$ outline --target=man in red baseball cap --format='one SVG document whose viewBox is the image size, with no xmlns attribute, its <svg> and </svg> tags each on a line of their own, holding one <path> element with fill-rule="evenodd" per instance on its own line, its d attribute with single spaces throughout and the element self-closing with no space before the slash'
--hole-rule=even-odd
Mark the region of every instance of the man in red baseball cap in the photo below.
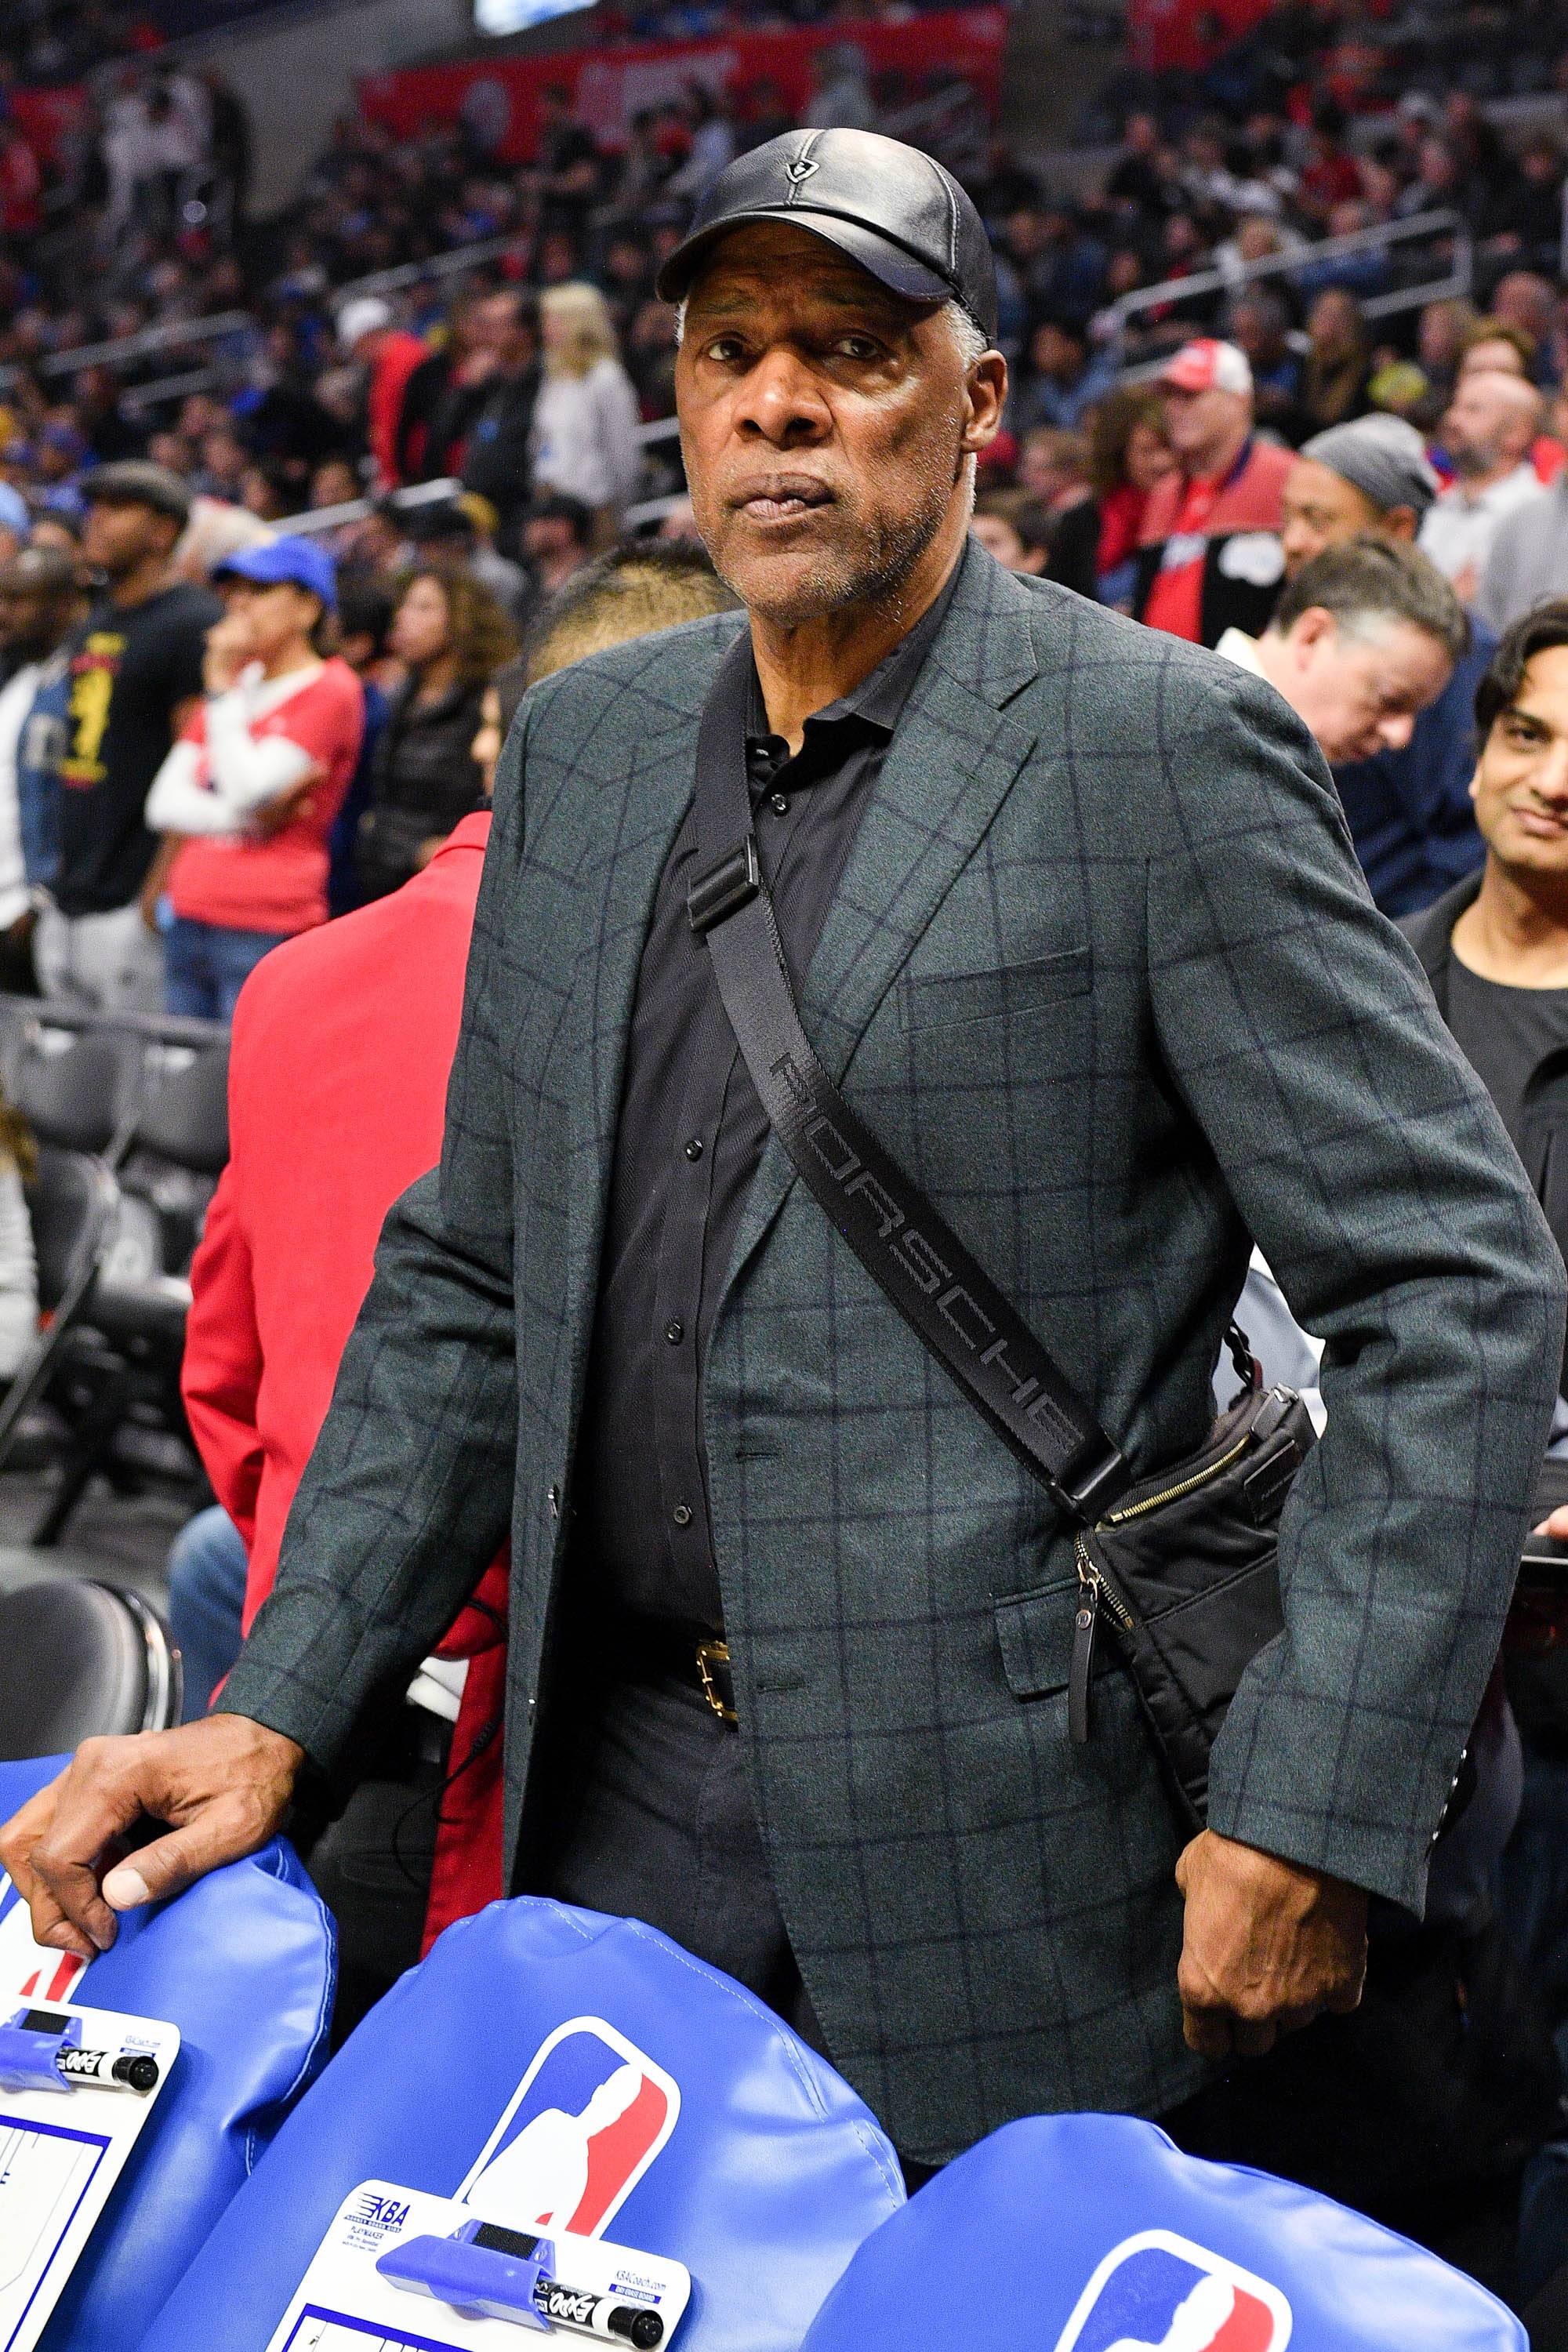
<svg viewBox="0 0 1568 2352">
<path fill-rule="evenodd" d="M 1284 569 L 1279 540 L 1282 485 L 1293 461 L 1289 450 L 1254 438 L 1253 383 L 1248 361 L 1237 344 L 1204 337 L 1188 342 L 1171 360 L 1163 375 L 1167 436 L 1180 463 L 1151 495 L 1143 523 L 1134 593 L 1133 614 L 1148 625 L 1213 648 L 1228 627 L 1257 635 L 1266 624 Z"/>
</svg>

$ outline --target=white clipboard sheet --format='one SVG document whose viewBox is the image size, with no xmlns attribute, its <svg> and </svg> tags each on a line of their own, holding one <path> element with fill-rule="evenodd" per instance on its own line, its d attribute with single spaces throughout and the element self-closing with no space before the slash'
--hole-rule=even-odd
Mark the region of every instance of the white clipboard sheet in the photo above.
<svg viewBox="0 0 1568 2352">
<path fill-rule="evenodd" d="M 524 2352 L 540 2339 L 533 2327 L 468 2311 L 395 2282 L 378 2267 L 395 2252 L 448 2239 L 477 2219 L 471 2204 L 372 2180 L 346 2197 L 270 2343 L 268 2352 Z M 574 2291 L 561 2300 L 562 2317 L 545 2322 L 545 2333 L 564 2352 L 584 2352 L 591 2341 L 627 2347 L 626 2335 L 605 2330 L 605 2310 L 621 2305 L 658 2314 L 662 2322 L 661 2352 L 668 2352 L 690 2294 L 690 2277 L 680 2263 L 595 2239 L 551 2232 L 558 2279 Z"/>
<path fill-rule="evenodd" d="M 73 2041 L 87 2058 L 96 2052 L 145 2055 L 157 2063 L 157 2081 L 146 2093 L 76 2079 L 58 2089 L 0 2087 L 0 2352 L 32 2351 L 168 2078 L 179 2047 L 179 2031 L 172 2024 L 64 2002 L 35 2005 L 31 2016 L 80 2021 Z M 0 2024 L 16 2013 L 13 2004 L 0 2001 Z"/>
</svg>

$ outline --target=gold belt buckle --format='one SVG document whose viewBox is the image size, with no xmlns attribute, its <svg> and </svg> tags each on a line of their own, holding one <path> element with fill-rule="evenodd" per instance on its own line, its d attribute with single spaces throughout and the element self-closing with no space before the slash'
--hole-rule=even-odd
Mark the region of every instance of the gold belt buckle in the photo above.
<svg viewBox="0 0 1568 2352">
<path fill-rule="evenodd" d="M 727 1642 L 721 1640 L 708 1640 L 696 1645 L 695 1655 L 703 1694 L 710 1707 L 721 1721 L 730 1724 L 738 1724 L 736 1709 L 725 1703 L 714 1683 L 711 1670 L 714 1665 L 730 1665 L 730 1655 Z"/>
</svg>

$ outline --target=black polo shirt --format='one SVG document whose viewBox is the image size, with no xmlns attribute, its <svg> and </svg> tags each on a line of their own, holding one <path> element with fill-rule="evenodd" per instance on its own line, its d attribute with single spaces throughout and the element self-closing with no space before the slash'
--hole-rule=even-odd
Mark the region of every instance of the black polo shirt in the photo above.
<svg viewBox="0 0 1568 2352">
<path fill-rule="evenodd" d="M 710 1332 L 745 1202 L 768 1136 L 767 1123 L 727 1023 L 706 947 L 687 922 L 687 889 L 700 866 L 694 814 L 689 811 L 660 876 L 634 999 L 574 1492 L 578 1560 L 620 1609 L 716 1632 L 723 1622 L 709 1509 L 700 1387 Z M 799 991 L 909 693 L 942 625 L 958 566 L 936 603 L 858 688 L 806 720 L 799 753 L 769 732 L 753 670 L 748 753 L 757 838 L 788 965 Z"/>
</svg>

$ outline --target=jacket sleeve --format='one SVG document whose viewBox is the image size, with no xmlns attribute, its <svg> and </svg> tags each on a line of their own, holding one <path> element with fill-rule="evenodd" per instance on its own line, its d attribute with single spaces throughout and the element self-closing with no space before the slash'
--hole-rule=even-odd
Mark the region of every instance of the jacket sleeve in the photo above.
<svg viewBox="0 0 1568 2352">
<path fill-rule="evenodd" d="M 263 1359 L 257 1325 L 250 1251 L 237 1211 L 232 1163 L 223 1172 L 207 1211 L 202 1240 L 191 1266 L 191 1299 L 180 1385 L 195 1442 L 216 1496 L 237 1526 L 249 1553 L 254 1540 L 256 1506 L 264 1459 L 257 1416 Z"/>
<path fill-rule="evenodd" d="M 502 1044 L 501 939 L 521 852 L 524 723 L 513 729 L 498 776 L 495 816 L 477 912 L 459 1039 L 450 1083 L 442 1165 L 395 1202 L 384 1223 L 371 1286 L 342 1359 L 334 1396 L 285 1527 L 278 1579 L 226 1687 L 226 1706 L 294 1738 L 323 1770 L 335 1766 L 361 1709 L 375 1692 L 405 1684 L 453 1621 L 501 1543 L 510 1519 L 517 1416 L 512 1295 L 512 1178 L 509 1080 Z"/>
<path fill-rule="evenodd" d="M 1492 1103 L 1445 1030 L 1414 953 L 1370 904 L 1326 769 L 1306 733 L 1271 688 L 1241 674 L 1205 671 L 1202 701 L 1172 753 L 1169 824 L 1148 867 L 1147 950 L 1154 1019 L 1164 1062 L 1300 1323 L 1326 1341 L 1321 1382 L 1328 1431 L 1299 1475 L 1282 1519 L 1280 1565 L 1286 1626 L 1245 1675 L 1212 1757 L 1210 1822 L 1214 1829 L 1421 1909 L 1428 1850 L 1498 1648 L 1557 1386 L 1563 1323 L 1564 1272 L 1549 1232 Z"/>
</svg>

